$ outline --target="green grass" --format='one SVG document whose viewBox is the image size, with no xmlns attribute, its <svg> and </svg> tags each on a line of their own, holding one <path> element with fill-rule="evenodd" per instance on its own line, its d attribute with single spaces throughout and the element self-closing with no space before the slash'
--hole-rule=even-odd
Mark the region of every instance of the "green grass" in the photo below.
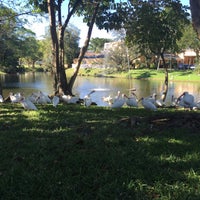
<svg viewBox="0 0 200 200">
<path fill-rule="evenodd" d="M 200 131 L 200 111 L 193 112 L 171 109 L 161 109 L 156 112 L 150 112 L 141 108 L 133 109 L 129 108 L 113 109 L 92 106 L 88 108 L 78 105 L 59 105 L 56 109 L 52 105 L 40 106 L 38 111 L 25 111 L 18 104 L 12 105 L 8 103 L 0 105 L 0 191 L 1 199 L 10 199 L 14 200 L 29 199 L 74 199 L 78 200 L 99 199 L 141 200 L 160 199 L 178 199 L 182 200 L 189 199 L 200 199 Z"/>
<path fill-rule="evenodd" d="M 131 70 L 127 72 L 122 72 L 110 71 L 103 69 L 80 69 L 79 75 L 82 76 L 99 76 L 101 75 L 110 77 L 123 78 L 143 79 L 160 80 L 164 80 L 165 74 L 164 70 L 162 69 L 158 70 L 146 69 L 139 69 Z M 194 70 L 169 70 L 169 80 L 172 81 L 200 81 L 200 75 Z M 74 69 L 68 69 L 66 72 L 69 77 L 72 74 L 73 70 Z"/>
</svg>

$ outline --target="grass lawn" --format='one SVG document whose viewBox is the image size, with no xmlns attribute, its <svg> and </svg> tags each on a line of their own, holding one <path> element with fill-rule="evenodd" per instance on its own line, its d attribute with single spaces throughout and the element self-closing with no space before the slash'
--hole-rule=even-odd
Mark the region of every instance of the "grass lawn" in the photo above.
<svg viewBox="0 0 200 200">
<path fill-rule="evenodd" d="M 119 109 L 93 106 L 86 108 L 81 105 L 59 105 L 56 109 L 52 105 L 38 106 L 39 111 L 27 111 L 17 104 L 0 104 L 0 199 L 5 200 L 39 199 L 58 200 L 62 199 L 91 200 L 112 200 L 116 199 L 123 200 L 139 200 L 162 199 L 171 200 L 200 199 L 200 111 L 187 111 L 171 109 L 160 109 L 155 112 L 146 111 L 142 108 L 135 109 L 126 107 Z"/>
<path fill-rule="evenodd" d="M 164 80 L 165 74 L 164 70 L 162 69 L 158 70 L 152 69 L 139 69 L 131 70 L 127 72 L 119 72 L 103 69 L 80 69 L 79 74 L 79 75 L 84 76 L 101 76 L 101 75 L 109 77 L 124 78 L 143 79 L 151 79 Z M 194 70 L 169 70 L 169 80 L 172 81 L 200 81 L 200 74 L 196 73 L 198 72 Z M 69 77 L 73 72 L 74 69 L 68 69 L 66 72 Z"/>
</svg>

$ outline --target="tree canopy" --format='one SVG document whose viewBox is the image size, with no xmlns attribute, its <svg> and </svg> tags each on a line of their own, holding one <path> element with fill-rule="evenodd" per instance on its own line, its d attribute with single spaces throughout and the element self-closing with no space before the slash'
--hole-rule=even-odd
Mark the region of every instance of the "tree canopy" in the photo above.
<svg viewBox="0 0 200 200">
<path fill-rule="evenodd" d="M 103 50 L 104 46 L 104 44 L 112 41 L 111 39 L 103 38 L 95 37 L 97 38 L 92 38 L 89 45 L 89 50 L 91 50 L 97 53 L 101 52 Z"/>
</svg>

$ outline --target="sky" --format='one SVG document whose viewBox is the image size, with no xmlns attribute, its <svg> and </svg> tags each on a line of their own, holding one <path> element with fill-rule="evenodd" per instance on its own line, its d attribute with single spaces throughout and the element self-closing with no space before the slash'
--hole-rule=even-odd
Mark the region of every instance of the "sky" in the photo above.
<svg viewBox="0 0 200 200">
<path fill-rule="evenodd" d="M 81 18 L 75 17 L 70 20 L 70 23 L 77 27 L 79 30 L 80 28 L 80 39 L 79 46 L 81 47 L 83 44 L 87 34 L 87 29 L 88 31 L 87 25 L 86 25 L 83 23 Z M 36 33 L 36 37 L 39 39 L 41 39 L 44 34 L 45 36 L 45 28 L 48 27 L 49 23 L 48 20 L 44 20 L 41 22 L 36 22 L 31 25 L 32 26 L 26 27 L 28 28 L 32 30 L 32 31 Z M 94 26 L 92 34 L 92 38 L 97 38 L 95 37 L 103 38 L 107 38 L 112 39 L 113 37 L 111 33 L 109 33 L 105 30 L 100 30 L 95 26 Z M 189 5 L 189 0 L 181 0 L 181 3 L 184 5 Z"/>
</svg>

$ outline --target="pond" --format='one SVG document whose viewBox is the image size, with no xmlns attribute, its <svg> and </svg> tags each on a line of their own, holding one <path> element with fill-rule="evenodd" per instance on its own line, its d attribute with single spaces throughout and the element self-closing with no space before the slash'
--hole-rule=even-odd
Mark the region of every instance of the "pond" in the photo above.
<svg viewBox="0 0 200 200">
<path fill-rule="evenodd" d="M 102 97 L 110 95 L 115 97 L 118 90 L 128 95 L 130 88 L 136 88 L 136 94 L 139 98 L 149 96 L 155 92 L 158 96 L 158 99 L 161 95 L 163 90 L 163 81 L 153 80 L 140 80 L 130 79 L 116 78 L 94 77 L 82 77 L 78 76 L 76 80 L 73 91 L 73 93 L 79 95 L 81 99 L 92 90 L 95 89 L 96 92 L 91 95 L 93 101 L 97 103 L 98 106 L 103 106 L 107 105 L 102 101 Z M 3 96 L 5 97 L 9 95 L 9 92 L 23 92 L 27 96 L 36 91 L 41 91 L 47 94 L 52 94 L 53 90 L 53 78 L 51 73 L 42 73 L 37 72 L 33 73 L 29 73 L 10 75 L 1 75 L 0 79 L 3 86 Z M 167 97 L 166 102 L 169 103 L 173 94 L 176 98 L 185 91 L 187 91 L 195 96 L 195 100 L 200 100 L 200 83 L 187 81 L 183 82 L 177 82 L 169 81 L 169 88 Z"/>
</svg>

